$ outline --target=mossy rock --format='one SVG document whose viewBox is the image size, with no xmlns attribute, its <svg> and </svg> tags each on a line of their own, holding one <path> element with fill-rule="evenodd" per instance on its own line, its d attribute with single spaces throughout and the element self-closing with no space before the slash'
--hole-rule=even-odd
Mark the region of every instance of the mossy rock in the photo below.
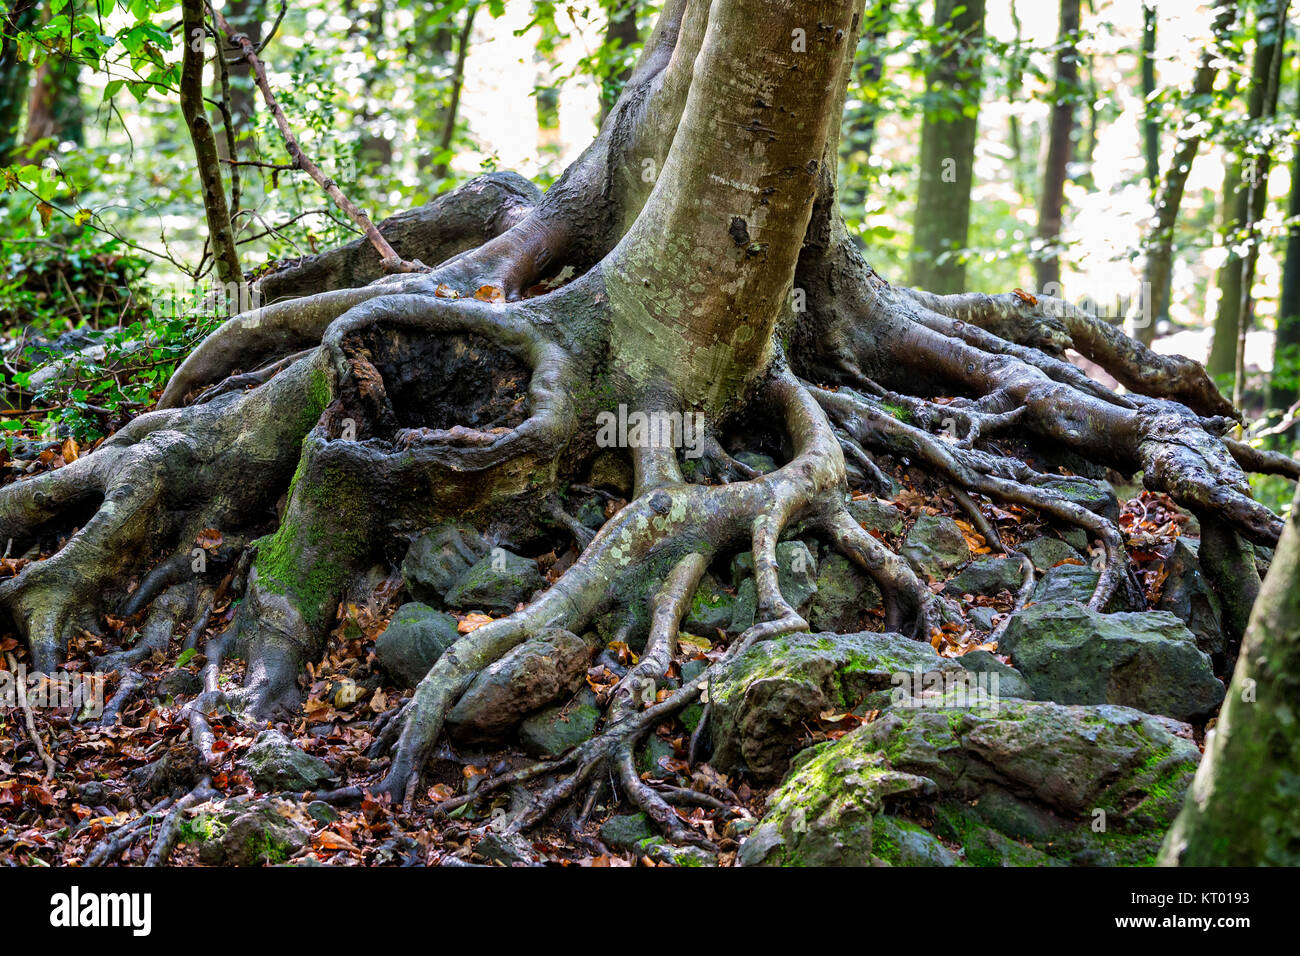
<svg viewBox="0 0 1300 956">
<path fill-rule="evenodd" d="M 1043 573 L 1065 561 L 1080 561 L 1080 553 L 1066 541 L 1056 538 L 1041 536 L 1020 544 L 1018 549 L 1028 557 L 1037 571 Z"/>
<path fill-rule="evenodd" d="M 1116 705 L 1070 706 L 1047 702 L 1001 700 L 997 709 L 979 710 L 958 707 L 892 708 L 881 717 L 841 738 L 838 745 L 885 754 L 892 768 L 933 779 L 944 802 L 964 805 L 964 815 L 1012 840 L 1071 863 L 1139 865 L 1150 863 L 1181 805 L 1201 757 L 1187 725 Z"/>
<path fill-rule="evenodd" d="M 977 557 L 946 583 L 944 589 L 946 593 L 957 596 L 965 594 L 995 596 L 1004 590 L 1016 595 L 1024 582 L 1024 570 L 1020 561 L 1012 558 L 991 555 Z"/>
<path fill-rule="evenodd" d="M 737 860 L 743 866 L 869 866 L 875 862 L 874 837 L 882 812 L 890 802 L 933 799 L 937 793 L 934 783 L 924 777 L 891 769 L 883 754 L 839 745 L 837 741 L 805 750 L 787 781 L 771 795 L 764 818 L 741 845 Z M 898 833 L 888 824 L 881 824 L 887 840 Z"/>
<path fill-rule="evenodd" d="M 933 580 L 942 580 L 949 573 L 969 561 L 971 556 L 969 546 L 961 530 L 952 519 L 944 516 L 921 514 L 910 530 L 899 553 L 923 575 Z"/>
<path fill-rule="evenodd" d="M 808 607 L 808 622 L 815 631 L 850 632 L 859 630 L 868 611 L 881 606 L 883 599 L 877 584 L 842 555 L 833 554 L 821 561 L 816 580 L 816 592 Z"/>
<path fill-rule="evenodd" d="M 545 580 L 534 560 L 518 556 L 497 546 L 459 577 L 443 597 L 447 606 L 463 610 L 495 611 L 502 613 L 512 613 L 519 604 L 527 602 L 534 593 L 545 586 Z"/>
<path fill-rule="evenodd" d="M 544 757 L 559 756 L 590 738 L 594 733 L 602 715 L 595 695 L 589 688 L 583 688 L 575 699 L 562 704 L 555 704 L 530 715 L 519 726 L 519 738 L 524 750 L 535 756 Z"/>
<path fill-rule="evenodd" d="M 1198 648 L 1193 634 L 1172 614 L 1157 611 L 1102 614 L 1075 602 L 1033 604 L 1015 614 L 1003 634 L 999 647 L 1024 676 L 1038 698 L 1069 704 L 1120 704 L 1185 721 L 1215 713 L 1224 696 L 1224 686 L 1214 675 L 1211 658 Z"/>
<path fill-rule="evenodd" d="M 702 578 L 682 623 L 684 631 L 716 637 L 716 630 L 726 630 L 730 625 L 735 614 L 736 596 L 722 588 L 712 575 L 706 574 Z"/>
<path fill-rule="evenodd" d="M 458 622 L 453 615 L 418 602 L 411 602 L 399 607 L 387 627 L 378 637 L 375 644 L 376 659 L 380 666 L 403 687 L 414 687 L 425 676 L 443 653 L 459 639 Z"/>
<path fill-rule="evenodd" d="M 889 703 L 897 683 L 894 675 L 932 672 L 936 674 L 965 675 L 966 671 L 953 661 L 939 657 L 930 645 L 895 634 L 863 632 L 851 634 L 799 634 L 758 643 L 714 674 L 708 690 L 712 711 L 710 722 L 714 747 L 713 765 L 727 772 L 745 769 L 762 781 L 779 778 L 810 725 L 816 723 L 824 712 L 877 709 Z"/>
<path fill-rule="evenodd" d="M 1091 566 L 1078 564 L 1063 564 L 1050 569 L 1037 581 L 1031 600 L 1036 603 L 1075 601 L 1086 605 L 1091 599 L 1100 577 L 1100 572 Z M 1128 598 L 1124 588 L 1119 586 L 1103 608 L 1106 613 L 1139 610 Z"/>
<path fill-rule="evenodd" d="M 500 742 L 529 714 L 558 700 L 572 696 L 581 687 L 594 650 L 581 638 L 564 629 L 551 629 L 523 642 L 480 672 L 446 717 L 446 725 L 451 736 L 460 743 L 486 744 Z"/>
<path fill-rule="evenodd" d="M 325 782 L 335 779 L 335 773 L 325 762 L 302 751 L 278 730 L 269 729 L 261 732 L 240 761 L 240 767 L 247 771 L 260 791 L 303 791 L 315 789 Z"/>
<path fill-rule="evenodd" d="M 407 591 L 416 601 L 440 606 L 444 595 L 465 572 L 489 551 L 489 542 L 473 527 L 448 524 L 441 526 L 420 536 L 413 541 L 401 565 L 402 578 Z"/>
<path fill-rule="evenodd" d="M 851 499 L 846 502 L 846 507 L 853 519 L 866 530 L 879 532 L 886 535 L 897 535 L 903 531 L 905 513 L 892 503 L 872 497 Z"/>
<path fill-rule="evenodd" d="M 272 803 L 264 803 L 250 806 L 229 808 L 212 815 L 197 815 L 182 824 L 182 841 L 198 845 L 199 860 L 206 865 L 240 867 L 283 864 L 306 847 L 311 835 L 306 828 L 279 814 Z"/>
</svg>

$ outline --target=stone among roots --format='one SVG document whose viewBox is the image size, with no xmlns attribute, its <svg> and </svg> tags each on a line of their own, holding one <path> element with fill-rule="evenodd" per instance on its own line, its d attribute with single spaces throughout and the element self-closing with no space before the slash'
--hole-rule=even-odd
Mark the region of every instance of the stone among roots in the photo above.
<svg viewBox="0 0 1300 956">
<path fill-rule="evenodd" d="M 1202 573 L 1196 548 L 1184 538 L 1176 541 L 1170 556 L 1165 560 L 1164 567 L 1167 574 L 1161 595 L 1155 606 L 1157 610 L 1168 611 L 1185 623 L 1196 639 L 1197 646 L 1212 657 L 1223 654 L 1227 648 L 1227 638 L 1224 630 L 1221 600 Z"/>
<path fill-rule="evenodd" d="M 995 596 L 1004 590 L 1016 595 L 1024 582 L 1024 573 L 1021 561 L 999 556 L 982 556 L 972 561 L 955 576 L 947 582 L 944 589 L 946 593 L 957 596 L 965 594 Z"/>
<path fill-rule="evenodd" d="M 1038 698 L 1068 704 L 1120 704 L 1185 720 L 1214 713 L 1224 697 L 1224 686 L 1214 675 L 1211 659 L 1196 646 L 1195 638 L 1176 616 L 1163 612 L 1098 613 L 1076 603 L 1033 604 L 1014 615 L 1004 633 L 998 649 L 1010 655 Z"/>
<path fill-rule="evenodd" d="M 199 814 L 183 823 L 182 840 L 197 843 L 200 862 L 212 866 L 249 867 L 284 863 L 306 847 L 311 835 L 305 827 L 279 814 L 272 803 L 263 803 L 250 808 L 228 809 L 214 815 Z"/>
<path fill-rule="evenodd" d="M 454 616 L 421 603 L 409 603 L 399 607 L 385 631 L 380 634 L 375 643 L 375 654 L 380 666 L 403 686 L 415 687 L 442 654 L 459 639 L 458 622 Z"/>
<path fill-rule="evenodd" d="M 302 751 L 280 732 L 272 729 L 261 732 L 240 762 L 240 766 L 247 771 L 260 791 L 303 791 L 315 789 L 325 782 L 335 778 L 335 772 L 325 762 Z"/>
<path fill-rule="evenodd" d="M 930 674 L 964 678 L 967 672 L 952 660 L 942 658 L 928 645 L 899 635 L 864 632 L 852 634 L 799 634 L 757 643 L 710 680 L 709 694 L 714 753 L 710 763 L 723 771 L 746 769 L 759 780 L 773 780 L 783 773 L 809 727 L 819 723 L 822 713 L 872 710 L 888 704 L 897 685 L 896 675 Z"/>
<path fill-rule="evenodd" d="M 952 519 L 942 516 L 922 514 L 909 532 L 899 553 L 923 574 L 934 580 L 942 579 L 950 572 L 968 561 L 971 557 L 969 546 L 961 530 Z"/>
<path fill-rule="evenodd" d="M 463 610 L 477 610 L 507 613 L 514 611 L 519 604 L 527 602 L 535 592 L 545 587 L 545 580 L 534 560 L 518 556 L 498 546 L 471 567 L 451 586 L 444 598 L 447 606 Z"/>
<path fill-rule="evenodd" d="M 1081 558 L 1079 552 L 1067 542 L 1057 538 L 1042 536 L 1020 544 L 1018 549 L 1030 559 L 1036 571 L 1044 573 L 1066 561 L 1077 561 Z"/>
<path fill-rule="evenodd" d="M 874 581 L 842 555 L 832 554 L 821 561 L 816 579 L 816 590 L 808 609 L 808 621 L 813 631 L 853 632 L 860 629 L 866 612 L 881 606 L 883 600 L 879 588 Z"/>
<path fill-rule="evenodd" d="M 1004 701 L 995 709 L 943 706 L 911 709 L 897 706 L 838 740 L 810 748 L 796 757 L 790 777 L 770 798 L 767 814 L 741 847 L 739 861 L 746 865 L 954 865 L 1150 864 L 1180 805 L 1200 757 L 1187 726 L 1118 706 L 1065 706 L 1046 702 Z M 918 826 L 916 820 L 932 820 L 931 830 Z"/>
<path fill-rule="evenodd" d="M 445 593 L 490 549 L 487 540 L 473 528 L 450 525 L 440 528 L 420 536 L 412 543 L 401 566 L 402 578 L 408 593 L 419 602 L 440 604 Z"/>
<path fill-rule="evenodd" d="M 594 733 L 602 715 L 596 696 L 589 688 L 583 688 L 573 700 L 547 707 L 527 717 L 519 726 L 519 739 L 526 752 L 539 757 L 551 757 L 558 756 L 590 738 Z"/>
<path fill-rule="evenodd" d="M 447 726 L 454 738 L 465 743 L 489 743 L 501 740 L 528 714 L 561 698 L 574 694 L 582 684 L 592 653 L 591 646 L 569 631 L 553 629 L 520 644 L 496 662 L 481 671 L 447 716 Z"/>
</svg>

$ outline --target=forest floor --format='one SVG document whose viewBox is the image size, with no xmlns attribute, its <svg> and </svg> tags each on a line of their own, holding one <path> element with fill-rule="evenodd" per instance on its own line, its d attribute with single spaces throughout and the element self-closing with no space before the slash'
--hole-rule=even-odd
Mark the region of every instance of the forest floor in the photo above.
<svg viewBox="0 0 1300 956">
<path fill-rule="evenodd" d="M 259 791 L 248 770 L 247 756 L 260 730 L 227 718 L 213 722 L 220 763 L 212 768 L 213 798 L 191 809 L 170 864 L 198 865 L 214 819 L 229 822 L 232 808 L 260 806 L 281 817 L 293 836 L 283 847 L 266 846 L 260 862 L 339 865 L 542 864 L 594 866 L 673 865 L 672 856 L 653 858 L 625 841 L 621 850 L 601 838 L 616 836 L 618 827 L 601 826 L 612 814 L 629 813 L 605 796 L 582 829 L 571 829 L 560 814 L 522 840 L 501 841 L 484 827 L 524 793 L 502 793 L 443 815 L 437 808 L 490 775 L 535 762 L 513 742 L 488 749 L 464 749 L 442 742 L 410 807 L 367 798 L 349 807 L 314 802 L 310 793 L 269 795 Z M 50 778 L 22 707 L 0 709 L 0 864 L 82 865 L 97 845 L 141 816 L 167 794 L 145 790 L 137 772 L 167 754 L 189 752 L 190 725 L 181 712 L 204 660 L 201 654 L 177 655 L 192 622 L 181 621 L 170 651 L 140 665 L 145 690 L 124 708 L 115 727 L 77 721 L 71 709 L 32 708 L 33 729 L 57 768 Z M 394 571 L 365 605 L 342 605 L 325 658 L 304 674 L 305 704 L 297 718 L 271 724 L 306 754 L 324 761 L 336 777 L 330 786 L 366 788 L 381 778 L 388 761 L 365 756 L 380 727 L 410 694 L 376 663 L 375 643 L 404 599 L 401 575 Z M 772 788 L 686 760 L 690 731 L 675 717 L 660 726 L 650 751 L 658 763 L 643 774 L 710 794 L 729 809 L 681 808 L 675 812 L 716 845 L 721 866 L 734 862 L 741 836 L 763 813 Z M 1167 558 L 1178 537 L 1195 531 L 1193 521 L 1165 497 L 1117 485 L 1129 559 L 1152 607 L 1165 584 Z M 922 515 L 947 516 L 960 528 L 973 557 L 991 551 L 944 485 L 896 460 L 881 458 L 897 489 L 891 503 L 902 516 L 897 531 L 870 530 L 897 549 L 913 525 Z M 975 650 L 999 652 L 987 626 L 1015 608 L 1011 592 L 956 597 L 964 616 L 977 610 L 978 623 L 950 621 L 931 640 L 941 657 L 956 657 Z M 69 439 L 44 444 L 23 437 L 0 456 L 4 482 L 49 469 L 89 451 Z M 978 503 L 1008 546 L 1058 532 L 1041 518 L 1023 509 Z M 108 618 L 104 636 L 85 634 L 68 649 L 67 670 L 89 670 L 91 657 L 111 645 L 129 647 L 140 621 Z M 880 713 L 824 713 L 821 723 L 805 724 L 800 747 L 838 738 Z M 683 635 L 671 674 L 691 660 L 720 657 L 730 637 L 721 627 L 711 634 Z M 601 660 L 631 664 L 636 652 L 616 643 L 586 672 L 586 686 L 599 695 L 618 679 Z M 571 546 L 534 556 L 549 582 L 578 555 Z M 11 671 L 25 664 L 26 649 L 13 633 L 2 633 L 0 653 Z M 150 852 L 150 839 L 137 839 L 107 863 L 141 865 Z M 490 619 L 479 612 L 455 612 L 462 634 Z M 242 661 L 223 666 L 222 686 L 237 687 L 242 680 Z M 214 607 L 209 634 L 230 622 L 232 605 Z M 25 560 L 0 558 L 0 578 L 17 573 Z M 867 628 L 881 630 L 884 614 L 877 608 L 862 619 Z M 609 495 L 606 516 L 626 502 Z M 214 528 L 204 547 L 218 546 L 221 532 Z M 106 697 L 114 694 L 116 677 L 109 676 Z M 872 497 L 860 489 L 850 489 L 859 500 Z M 1062 561 L 1083 565 L 1086 556 Z"/>
</svg>

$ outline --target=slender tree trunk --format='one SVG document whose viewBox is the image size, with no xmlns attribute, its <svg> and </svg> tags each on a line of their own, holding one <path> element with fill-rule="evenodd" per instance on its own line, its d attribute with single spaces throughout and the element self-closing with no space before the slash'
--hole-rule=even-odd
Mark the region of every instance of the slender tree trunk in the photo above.
<svg viewBox="0 0 1300 956">
<path fill-rule="evenodd" d="M 1155 51 L 1159 16 L 1152 0 L 1143 0 L 1143 31 L 1141 53 L 1141 72 L 1144 107 L 1143 131 L 1146 172 L 1149 187 L 1154 198 L 1158 187 L 1159 167 L 1159 124 L 1155 117 L 1155 109 L 1152 101 L 1156 88 Z"/>
<path fill-rule="evenodd" d="M 457 40 L 457 54 L 451 82 L 450 98 L 439 143 L 439 152 L 445 157 L 452 148 L 459 114 L 459 105 L 464 82 L 465 65 L 468 54 L 474 21 L 478 7 L 476 3 L 466 8 L 463 21 Z M 433 174 L 438 178 L 447 178 L 450 174 L 449 160 L 445 159 L 434 168 Z"/>
<path fill-rule="evenodd" d="M 637 0 L 611 0 L 605 37 L 606 51 L 611 54 L 637 43 L 639 39 L 638 20 L 637 22 L 638 4 Z M 606 118 L 621 94 L 622 87 L 631 74 L 631 66 L 627 66 L 603 86 L 601 93 L 600 125 L 603 125 Z"/>
<path fill-rule="evenodd" d="M 28 98 L 27 93 L 31 66 L 25 61 L 19 60 L 17 43 L 11 38 L 16 32 L 31 30 L 36 23 L 38 11 L 36 0 L 16 0 L 15 5 L 5 14 L 3 22 L 3 38 L 0 42 L 0 164 L 7 164 L 11 155 L 20 142 L 19 125 Z"/>
<path fill-rule="evenodd" d="M 1168 319 L 1173 257 L 1173 233 L 1191 166 L 1199 150 L 1204 119 L 1203 110 L 1200 106 L 1191 109 L 1179 129 L 1167 173 L 1162 181 L 1152 180 L 1158 189 L 1153 220 L 1148 234 L 1143 296 L 1144 300 L 1143 320 L 1137 323 L 1136 332 L 1140 342 L 1151 344 L 1158 324 Z M 1202 101 L 1211 93 L 1218 70 L 1217 63 L 1221 55 L 1223 43 L 1235 20 L 1236 8 L 1235 0 L 1219 0 L 1213 25 L 1215 42 L 1203 53 L 1192 84 L 1191 95 L 1194 101 Z"/>
<path fill-rule="evenodd" d="M 884 51 L 891 14 L 889 0 L 877 0 L 865 11 L 862 33 L 864 53 L 855 61 L 856 84 L 862 91 L 876 91 L 883 75 L 884 65 Z M 861 102 L 856 109 L 847 112 L 842 130 L 841 159 L 852 156 L 859 168 L 866 168 L 873 150 L 876 124 L 879 114 L 879 106 L 874 102 Z M 842 208 L 862 210 L 868 198 L 868 177 L 864 176 L 845 184 L 841 196 Z"/>
<path fill-rule="evenodd" d="M 1007 77 L 1008 99 L 1012 108 L 1008 117 L 1008 138 L 1012 156 L 1012 171 L 1013 183 L 1017 192 L 1022 199 L 1030 196 L 1032 188 L 1031 177 L 1027 175 L 1025 159 L 1026 148 L 1021 123 L 1013 108 L 1019 103 L 1029 59 L 1023 48 L 1023 26 L 1014 1 L 1010 6 L 1010 14 L 1014 29 L 1014 44 L 1007 63 Z"/>
<path fill-rule="evenodd" d="M 215 71 L 213 97 L 224 104 L 224 110 L 214 109 L 214 122 L 222 127 L 216 143 L 221 160 L 238 158 L 232 154 L 230 145 L 233 140 L 237 152 L 239 145 L 252 134 L 256 109 L 256 100 L 253 80 L 247 63 L 239 54 L 239 48 L 224 40 L 221 45 L 224 63 L 219 70 Z M 246 34 L 256 43 L 261 43 L 262 22 L 265 6 L 264 0 L 231 0 L 223 7 L 223 15 L 238 30 Z M 227 113 L 230 119 L 229 128 L 225 125 Z"/>
<path fill-rule="evenodd" d="M 936 0 L 934 26 L 944 34 L 926 72 L 927 106 L 923 123 L 918 196 L 911 259 L 911 281 L 914 286 L 941 293 L 957 292 L 965 287 L 965 265 L 962 255 L 968 239 L 975 145 L 978 125 L 978 97 L 982 85 L 980 45 L 983 37 L 985 0 Z"/>
<path fill-rule="evenodd" d="M 1063 193 L 1070 159 L 1074 152 L 1075 106 L 1079 91 L 1079 57 L 1076 45 L 1080 19 L 1080 0 L 1061 0 L 1058 45 L 1055 63 L 1055 85 L 1049 132 L 1049 141 L 1040 200 L 1037 235 L 1040 245 L 1035 264 L 1037 288 L 1047 294 L 1060 295 L 1061 273 L 1058 246 L 1062 224 Z"/>
<path fill-rule="evenodd" d="M 37 143 L 47 140 L 53 145 L 68 141 L 80 145 L 84 142 L 84 112 L 80 96 L 80 62 L 68 57 L 59 56 L 46 59 L 38 68 L 27 110 L 26 128 L 23 139 L 24 162 L 40 163 L 41 155 L 33 149 Z"/>
<path fill-rule="evenodd" d="M 203 93 L 206 42 L 204 0 L 182 0 L 184 44 L 180 88 L 180 105 L 193 145 L 208 229 L 211 252 L 214 258 L 218 278 L 228 292 L 243 289 L 243 278 L 230 219 L 230 213 L 215 136 L 208 118 Z"/>
<path fill-rule="evenodd" d="M 1238 334 L 1241 314 L 1244 259 L 1239 253 L 1240 232 L 1249 223 L 1257 222 L 1263 214 L 1267 191 L 1267 166 L 1256 157 L 1248 156 L 1249 142 L 1240 144 L 1238 158 L 1225 176 L 1224 198 L 1231 211 L 1232 219 L 1225 232 L 1229 255 L 1219 274 L 1220 295 L 1207 369 L 1215 378 L 1229 378 L 1235 373 Z M 1282 57 L 1273 55 L 1277 44 L 1285 39 L 1285 16 L 1278 17 L 1273 9 L 1266 9 L 1260 14 L 1256 29 L 1257 39 L 1248 94 L 1248 119 L 1253 129 L 1261 118 L 1275 112 L 1277 83 L 1274 71 L 1280 71 Z M 1268 94 L 1271 89 L 1273 93 L 1272 103 Z M 1259 188 L 1251 189 L 1252 180 Z"/>
<path fill-rule="evenodd" d="M 1298 493 L 1266 579 L 1256 601 L 1217 725 L 1207 738 L 1204 754 L 1183 809 L 1167 836 L 1159 861 L 1164 865 L 1215 866 L 1300 865 L 1300 798 L 1297 794 L 1297 770 L 1300 766 L 1300 734 L 1297 730 L 1295 707 L 1300 698 L 1300 527 L 1300 497 Z"/>
<path fill-rule="evenodd" d="M 1290 221 L 1278 311 L 1277 332 L 1274 344 L 1272 377 L 1270 383 L 1269 408 L 1287 410 L 1300 396 L 1300 188 L 1292 188 L 1288 204 L 1288 217 Z M 1296 149 L 1292 161 L 1291 180 L 1293 184 L 1300 184 L 1300 149 Z M 1300 98 L 1295 109 L 1300 116 Z"/>
</svg>

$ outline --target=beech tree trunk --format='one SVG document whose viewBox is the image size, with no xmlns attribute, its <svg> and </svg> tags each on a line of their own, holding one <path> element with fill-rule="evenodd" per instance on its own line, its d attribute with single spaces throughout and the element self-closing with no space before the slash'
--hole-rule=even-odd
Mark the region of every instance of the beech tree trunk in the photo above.
<svg viewBox="0 0 1300 956">
<path fill-rule="evenodd" d="M 1253 142 L 1240 143 L 1238 158 L 1226 172 L 1223 192 L 1225 207 L 1231 217 L 1224 232 L 1230 252 L 1219 272 L 1218 283 L 1220 293 L 1207 369 L 1216 379 L 1234 376 L 1241 313 L 1244 260 L 1237 245 L 1240 239 L 1239 231 L 1262 218 L 1267 196 L 1268 160 L 1251 149 Z M 1265 7 L 1258 13 L 1257 38 L 1248 92 L 1247 118 L 1252 125 L 1264 116 L 1274 114 L 1276 107 L 1276 94 L 1283 56 L 1278 55 L 1278 46 L 1285 38 L 1285 16 L 1278 16 L 1275 10 Z"/>
<path fill-rule="evenodd" d="M 939 49 L 935 50 L 926 71 L 927 104 L 923 120 L 919 178 L 911 260 L 911 280 L 914 285 L 943 294 L 961 292 L 965 287 L 965 264 L 962 253 L 967 246 L 980 87 L 982 83 L 982 60 L 977 53 L 983 37 L 985 0 L 936 0 L 934 28 L 942 33 Z M 966 102 L 973 97 L 974 107 Z"/>
<path fill-rule="evenodd" d="M 1061 295 L 1061 277 L 1059 249 L 1065 186 L 1070 160 L 1074 153 L 1075 105 L 1079 95 L 1079 57 L 1076 44 L 1080 20 L 1080 0 L 1061 0 L 1059 11 L 1059 30 L 1055 63 L 1055 86 L 1049 126 L 1048 143 L 1040 200 L 1037 235 L 1040 245 L 1035 261 L 1037 288 L 1045 294 Z"/>
<path fill-rule="evenodd" d="M 1173 260 L 1173 234 L 1188 176 L 1199 149 L 1204 121 L 1203 106 L 1192 107 L 1179 129 L 1167 173 L 1161 182 L 1153 178 L 1153 191 L 1158 190 L 1155 201 L 1155 213 L 1147 238 L 1147 256 L 1145 268 L 1143 321 L 1136 328 L 1138 339 L 1148 345 L 1153 341 L 1158 324 L 1168 320 Z M 1236 0 L 1221 0 L 1217 5 L 1213 28 L 1215 43 L 1204 51 L 1193 80 L 1191 95 L 1193 102 L 1205 102 L 1211 93 L 1218 70 L 1217 62 L 1222 55 L 1223 44 L 1236 18 Z"/>
</svg>

